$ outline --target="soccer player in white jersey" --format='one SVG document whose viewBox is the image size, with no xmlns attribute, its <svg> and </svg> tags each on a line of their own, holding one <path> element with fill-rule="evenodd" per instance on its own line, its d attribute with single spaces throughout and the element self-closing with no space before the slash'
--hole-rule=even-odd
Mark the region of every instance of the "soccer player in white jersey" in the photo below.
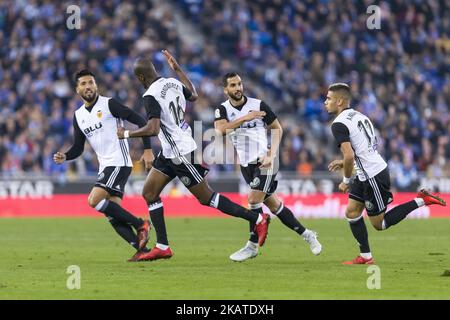
<svg viewBox="0 0 450 320">
<path fill-rule="evenodd" d="M 325 106 L 328 113 L 337 115 L 331 127 L 334 138 L 343 155 L 343 160 L 334 160 L 329 165 L 329 171 L 343 170 L 344 176 L 339 186 L 339 191 L 349 194 L 349 202 L 345 212 L 352 232 L 360 247 L 360 254 L 353 260 L 344 262 L 344 264 L 373 264 L 374 260 L 370 250 L 367 231 L 362 213 L 366 209 L 369 219 L 376 230 L 385 230 L 400 222 L 412 211 L 422 206 L 426 206 L 435 204 L 445 206 L 447 202 L 423 189 L 419 191 L 417 198 L 396 207 L 386 212 L 386 206 L 393 201 L 393 196 L 390 190 L 390 177 L 387 164 L 377 150 L 377 135 L 370 119 L 363 114 L 350 107 L 351 94 L 350 87 L 344 83 L 334 83 L 328 89 Z M 351 179 L 354 166 L 357 174 L 355 178 Z"/>
<path fill-rule="evenodd" d="M 132 169 L 132 164 L 127 141 L 119 140 L 116 135 L 117 127 L 125 120 L 142 127 L 147 123 L 141 116 L 129 108 L 121 104 L 115 99 L 99 95 L 94 74 L 88 70 L 82 70 L 75 75 L 76 91 L 84 103 L 81 107 L 76 110 L 73 118 L 74 142 L 71 148 L 66 152 L 57 152 L 54 156 L 54 160 L 58 165 L 67 160 L 73 160 L 82 154 L 86 140 L 90 143 L 98 158 L 100 167 L 97 180 L 88 197 L 89 205 L 105 215 L 109 220 L 112 226 L 121 237 L 137 250 L 136 254 L 128 261 L 134 261 L 137 253 L 149 251 L 145 248 L 147 242 L 150 225 L 149 221 L 137 218 L 123 208 L 121 204 L 125 186 Z M 145 166 L 149 168 L 154 158 L 151 148 L 150 138 L 143 138 L 144 148 L 144 153 L 141 159 L 145 162 Z"/>
<path fill-rule="evenodd" d="M 232 72 L 223 76 L 222 81 L 224 92 L 228 99 L 215 109 L 215 128 L 220 134 L 229 136 L 238 154 L 242 176 L 251 189 L 248 195 L 249 208 L 256 213 L 263 213 L 263 203 L 269 208 L 272 213 L 278 217 L 283 224 L 303 237 L 310 245 L 311 252 L 316 255 L 320 254 L 322 247 L 318 240 L 315 232 L 307 229 L 297 220 L 290 209 L 284 206 L 283 202 L 279 199 L 275 192 L 278 183 L 276 179 L 278 164 L 274 163 L 282 136 L 282 128 L 280 123 L 273 111 L 264 101 L 245 96 L 243 92 L 243 84 L 239 74 Z M 258 237 L 253 233 L 254 225 L 250 223 L 250 238 L 244 247 L 231 255 L 229 259 L 239 262 L 256 257 L 258 253 Z M 268 129 L 271 134 L 271 143 L 268 142 Z"/>
<path fill-rule="evenodd" d="M 136 76 L 146 90 L 143 96 L 148 121 L 146 126 L 134 131 L 130 131 L 120 127 L 117 133 L 119 138 L 125 138 L 157 135 L 162 144 L 162 150 L 155 160 L 144 186 L 143 195 L 149 206 L 150 216 L 157 238 L 157 242 L 154 248 L 149 252 L 141 255 L 140 260 L 153 260 L 165 258 L 170 258 L 173 254 L 168 242 L 163 212 L 163 204 L 160 198 L 160 194 L 164 187 L 177 176 L 185 186 L 198 200 L 203 205 L 213 207 L 229 215 L 242 218 L 255 224 L 255 232 L 258 237 L 259 246 L 263 245 L 267 235 L 270 218 L 268 214 L 257 214 L 234 203 L 224 196 L 213 191 L 204 178 L 209 170 L 194 160 L 194 152 L 197 147 L 192 135 L 190 126 L 184 119 L 186 100 L 194 101 L 198 98 L 195 88 L 174 58 L 167 51 L 162 50 L 170 66 L 176 73 L 181 81 L 173 78 L 163 78 L 158 75 L 151 60 L 147 58 L 140 58 L 135 62 L 134 71 Z"/>
</svg>

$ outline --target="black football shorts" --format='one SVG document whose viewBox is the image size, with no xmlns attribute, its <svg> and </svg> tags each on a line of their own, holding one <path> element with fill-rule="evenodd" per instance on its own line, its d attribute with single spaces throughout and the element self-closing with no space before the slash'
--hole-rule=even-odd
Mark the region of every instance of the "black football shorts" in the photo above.
<svg viewBox="0 0 450 320">
<path fill-rule="evenodd" d="M 103 171 L 99 173 L 95 186 L 105 189 L 110 195 L 115 196 L 122 198 L 124 193 L 125 186 L 133 168 L 125 166 L 119 167 L 107 166 L 109 167 L 105 167 Z"/>
<path fill-rule="evenodd" d="M 159 171 L 172 179 L 176 178 L 177 176 L 180 180 L 188 189 L 202 182 L 204 178 L 210 170 L 200 164 L 194 162 L 194 152 L 174 158 L 170 159 L 163 156 L 161 151 L 156 158 L 153 163 L 153 168 Z"/>
<path fill-rule="evenodd" d="M 375 216 L 383 213 L 386 209 L 387 205 L 393 201 L 393 195 L 390 191 L 390 177 L 388 168 L 386 168 L 375 176 L 364 181 L 360 181 L 358 177 L 355 177 L 351 182 L 349 188 L 349 198 L 364 203 L 368 216 Z"/>
</svg>

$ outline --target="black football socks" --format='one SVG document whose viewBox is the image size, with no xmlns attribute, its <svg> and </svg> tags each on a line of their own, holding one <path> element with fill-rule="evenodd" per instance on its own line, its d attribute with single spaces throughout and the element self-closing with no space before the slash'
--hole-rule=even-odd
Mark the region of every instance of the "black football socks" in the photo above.
<svg viewBox="0 0 450 320">
<path fill-rule="evenodd" d="M 289 208 L 285 207 L 283 203 L 282 203 L 279 209 L 275 212 L 274 213 L 280 220 L 284 225 L 298 233 L 300 235 L 302 235 L 306 229 L 305 228 L 295 217 L 291 210 Z"/>
<path fill-rule="evenodd" d="M 137 236 L 130 225 L 123 223 L 120 222 L 113 218 L 108 216 L 109 217 L 107 217 L 110 223 L 117 233 L 128 243 L 137 250 L 139 249 L 139 240 Z"/>
<path fill-rule="evenodd" d="M 217 209 L 224 213 L 235 217 L 239 217 L 256 224 L 258 220 L 259 216 L 258 214 L 247 209 L 231 201 L 226 197 L 218 193 L 213 193 L 209 202 L 209 206 Z"/>
<path fill-rule="evenodd" d="M 389 211 L 385 213 L 384 219 L 382 223 L 382 229 L 387 229 L 392 226 L 398 223 L 404 219 L 405 219 L 408 214 L 413 211 L 419 207 L 416 201 L 414 200 L 413 200 L 395 207 Z"/>
<path fill-rule="evenodd" d="M 168 242 L 165 222 L 164 215 L 164 209 L 163 204 L 160 198 L 158 200 L 148 203 L 149 212 L 151 221 L 154 227 L 158 244 L 168 245 Z"/>
<path fill-rule="evenodd" d="M 249 223 L 250 234 L 249 241 L 252 242 L 258 245 L 258 236 L 254 231 L 255 225 L 257 224 L 250 222 Z M 249 206 L 250 210 L 258 214 L 262 214 L 263 212 L 262 207 L 262 203 L 258 203 L 260 204 L 249 204 Z"/>
<path fill-rule="evenodd" d="M 350 228 L 354 237 L 357 241 L 360 247 L 360 252 L 363 253 L 370 253 L 370 250 L 368 238 L 368 234 L 364 219 L 362 214 L 359 218 L 351 219 L 347 218 L 348 222 L 349 222 Z"/>
<path fill-rule="evenodd" d="M 107 216 L 111 217 L 115 219 L 119 222 L 125 223 L 133 226 L 137 231 L 141 227 L 144 221 L 141 219 L 136 217 L 116 203 L 115 202 L 104 199 L 99 202 L 95 208 L 98 211 L 103 213 Z"/>
</svg>

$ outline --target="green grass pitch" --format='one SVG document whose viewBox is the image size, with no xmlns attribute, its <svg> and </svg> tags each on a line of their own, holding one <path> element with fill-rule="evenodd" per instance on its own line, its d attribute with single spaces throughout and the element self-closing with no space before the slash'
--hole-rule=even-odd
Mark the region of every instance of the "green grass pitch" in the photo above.
<svg viewBox="0 0 450 320">
<path fill-rule="evenodd" d="M 387 231 L 377 232 L 367 222 L 372 250 L 381 274 L 381 289 L 367 289 L 367 280 L 372 274 L 367 273 L 367 266 L 343 266 L 341 261 L 355 257 L 358 251 L 347 223 L 343 220 L 303 220 L 304 225 L 319 232 L 319 239 L 324 247 L 321 256 L 313 256 L 302 239 L 275 219 L 271 223 L 268 240 L 257 258 L 241 263 L 236 263 L 229 260 L 228 256 L 243 245 L 247 238 L 247 224 L 244 220 L 223 218 L 186 219 L 182 218 L 167 218 L 169 240 L 175 255 L 170 260 L 136 263 L 129 263 L 125 261 L 135 252 L 115 234 L 106 219 L 84 218 L 65 218 L 61 219 L 0 219 L 0 299 L 361 299 L 450 299 L 450 276 L 443 276 L 445 270 L 450 269 L 450 219 L 420 220 L 407 220 Z M 71 265 L 78 265 L 81 270 L 81 289 L 70 290 L 66 288 L 67 267 Z M 154 243 L 155 235 L 152 230 L 150 244 Z"/>
</svg>

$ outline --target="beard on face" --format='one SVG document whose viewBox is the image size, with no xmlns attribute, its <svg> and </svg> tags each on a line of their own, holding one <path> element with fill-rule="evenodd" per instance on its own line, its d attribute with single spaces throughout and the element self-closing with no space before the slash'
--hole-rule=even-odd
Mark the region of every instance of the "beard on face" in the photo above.
<svg viewBox="0 0 450 320">
<path fill-rule="evenodd" d="M 82 97 L 85 101 L 90 102 L 94 101 L 96 97 L 96 93 L 95 91 L 91 91 L 91 92 L 87 94 L 81 95 Z"/>
<path fill-rule="evenodd" d="M 239 100 L 243 97 L 243 93 L 241 92 L 238 92 L 234 93 L 229 93 L 230 97 L 234 100 Z"/>
</svg>

